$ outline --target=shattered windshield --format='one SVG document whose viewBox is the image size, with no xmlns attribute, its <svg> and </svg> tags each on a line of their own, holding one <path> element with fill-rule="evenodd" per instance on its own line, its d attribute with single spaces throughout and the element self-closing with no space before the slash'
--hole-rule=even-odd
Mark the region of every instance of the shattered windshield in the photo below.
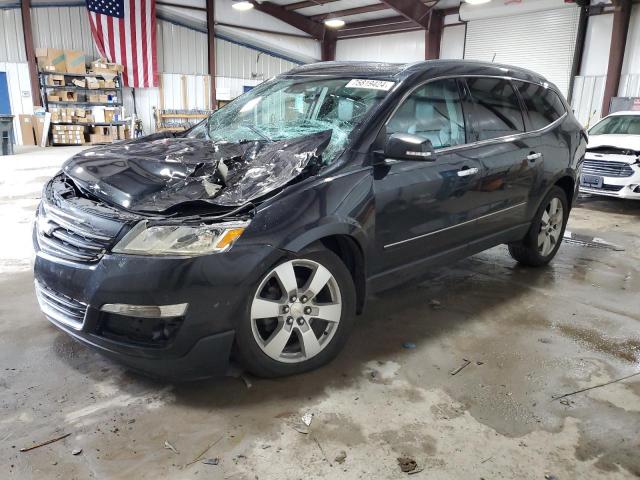
<svg viewBox="0 0 640 480">
<path fill-rule="evenodd" d="M 238 98 L 225 107 L 212 114 L 207 121 L 190 132 L 189 137 L 200 137 L 205 136 L 215 141 L 238 142 L 250 140 L 270 142 L 295 138 L 331 130 L 331 138 L 322 158 L 324 165 L 332 162 L 344 149 L 354 128 L 362 121 L 366 114 L 384 98 L 393 85 L 393 82 L 336 78 L 332 79 L 320 78 L 294 78 L 292 79 L 278 79 L 264 83 Z"/>
<path fill-rule="evenodd" d="M 615 115 L 604 119 L 593 127 L 589 132 L 590 135 L 621 134 L 636 135 L 640 135 L 640 115 Z"/>
</svg>

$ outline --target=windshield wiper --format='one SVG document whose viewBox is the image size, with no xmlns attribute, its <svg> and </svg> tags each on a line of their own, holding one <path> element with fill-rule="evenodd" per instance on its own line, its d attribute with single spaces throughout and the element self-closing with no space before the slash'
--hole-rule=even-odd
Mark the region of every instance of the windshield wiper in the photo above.
<svg viewBox="0 0 640 480">
<path fill-rule="evenodd" d="M 247 128 L 259 136 L 264 140 L 271 142 L 273 140 L 265 134 L 263 132 L 253 125 L 247 124 L 242 125 Z"/>
</svg>

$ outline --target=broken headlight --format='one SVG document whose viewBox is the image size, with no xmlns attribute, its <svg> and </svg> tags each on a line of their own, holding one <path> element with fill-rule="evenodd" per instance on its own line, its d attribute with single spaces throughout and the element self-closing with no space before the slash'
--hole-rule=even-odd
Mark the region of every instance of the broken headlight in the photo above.
<svg viewBox="0 0 640 480">
<path fill-rule="evenodd" d="M 242 234 L 250 222 L 229 222 L 211 225 L 188 226 L 172 225 L 149 225 L 147 221 L 141 221 L 120 240 L 112 250 L 115 253 L 146 255 L 161 255 L 194 256 L 223 252 L 229 250 L 233 244 Z"/>
</svg>

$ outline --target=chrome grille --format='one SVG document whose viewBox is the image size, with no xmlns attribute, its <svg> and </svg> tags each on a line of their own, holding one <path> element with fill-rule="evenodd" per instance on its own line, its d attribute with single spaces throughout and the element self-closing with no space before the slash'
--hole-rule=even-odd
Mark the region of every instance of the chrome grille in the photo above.
<svg viewBox="0 0 640 480">
<path fill-rule="evenodd" d="M 57 208 L 44 203 L 40 207 L 36 220 L 38 245 L 42 251 L 56 257 L 76 262 L 90 263 L 98 261 L 107 249 L 112 245 L 114 238 L 101 232 L 97 232 L 89 225 Z"/>
<path fill-rule="evenodd" d="M 76 329 L 81 329 L 87 309 L 87 305 L 72 298 L 57 292 L 36 281 L 35 286 L 36 295 L 41 309 L 44 314 L 52 319 Z"/>
<path fill-rule="evenodd" d="M 632 176 L 634 172 L 630 165 L 624 162 L 587 159 L 585 159 L 582 168 L 582 174 L 588 174 L 611 177 L 627 177 Z"/>
</svg>

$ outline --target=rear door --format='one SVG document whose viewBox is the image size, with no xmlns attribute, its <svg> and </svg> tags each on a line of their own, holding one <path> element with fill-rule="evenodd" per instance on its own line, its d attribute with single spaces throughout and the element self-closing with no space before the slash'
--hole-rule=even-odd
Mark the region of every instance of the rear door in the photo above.
<svg viewBox="0 0 640 480">
<path fill-rule="evenodd" d="M 481 163 L 485 173 L 480 187 L 482 208 L 475 227 L 475 231 L 478 238 L 496 234 L 526 222 L 527 203 L 537 180 L 540 161 L 536 155 L 536 141 L 527 136 L 521 102 L 510 80 L 505 78 L 491 77 L 467 77 L 465 81 L 464 104 L 468 117 L 470 147 L 465 154 Z"/>
<path fill-rule="evenodd" d="M 551 178 L 559 172 L 567 168 L 570 163 L 572 136 L 577 134 L 575 126 L 571 125 L 569 129 L 564 130 L 562 119 L 566 117 L 567 113 L 563 102 L 555 91 L 543 85 L 519 81 L 513 81 L 514 85 L 517 89 L 523 102 L 528 118 L 528 128 L 532 133 L 532 152 L 537 158 L 534 165 L 537 180 L 532 197 L 533 203 L 537 206 L 545 192 L 544 177 Z"/>
</svg>

